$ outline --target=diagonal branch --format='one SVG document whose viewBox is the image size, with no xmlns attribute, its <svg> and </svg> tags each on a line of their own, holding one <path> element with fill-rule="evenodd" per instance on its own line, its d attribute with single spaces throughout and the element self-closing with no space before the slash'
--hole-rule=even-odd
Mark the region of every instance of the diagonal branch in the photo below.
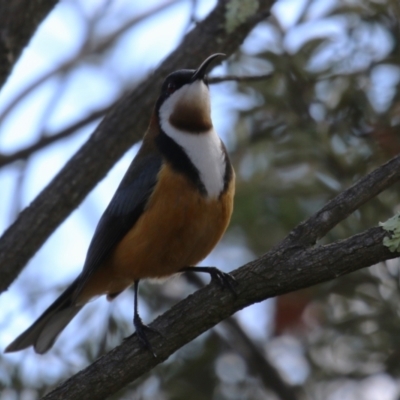
<svg viewBox="0 0 400 400">
<path fill-rule="evenodd" d="M 228 328 L 229 336 L 233 335 L 233 339 L 226 339 L 225 335 L 217 334 L 221 341 L 224 342 L 236 352 L 242 355 L 252 373 L 260 378 L 266 388 L 274 392 L 280 400 L 297 400 L 298 397 L 294 388 L 282 378 L 279 372 L 276 368 L 267 358 L 263 350 L 257 346 L 243 330 L 238 322 L 233 316 L 224 320 L 222 325 Z M 203 281 L 194 271 L 185 275 L 188 281 L 198 289 L 204 287 Z"/>
<path fill-rule="evenodd" d="M 302 226 L 308 227 L 306 232 L 327 232 L 327 225 L 332 227 L 365 202 L 400 179 L 400 155 L 372 172 L 351 187 L 334 198 L 323 208 L 293 230 L 282 243 L 258 259 L 234 271 L 233 275 L 239 283 L 236 289 L 239 295 L 235 298 L 229 291 L 223 291 L 214 285 L 209 285 L 177 304 L 153 322 L 152 327 L 162 333 L 163 337 L 155 336 L 151 338 L 153 347 L 157 354 L 157 359 L 148 352 L 142 350 L 135 335 L 85 369 L 74 376 L 45 397 L 46 400 L 65 399 L 99 399 L 115 392 L 168 358 L 174 352 L 204 332 L 242 308 L 275 296 L 287 293 L 333 279 L 388 259 L 398 257 L 400 253 L 393 253 L 381 243 L 388 233 L 378 226 L 342 241 L 323 246 L 303 246 L 297 235 Z M 327 210 L 332 210 L 325 219 L 320 217 Z"/>
<path fill-rule="evenodd" d="M 316 241 L 324 236 L 335 226 L 368 201 L 376 196 L 384 190 L 400 180 L 400 154 L 387 162 L 387 163 L 376 169 L 330 201 L 319 211 L 306 221 L 298 225 L 279 246 L 281 247 L 296 246 L 309 246 L 315 244 Z"/>
<path fill-rule="evenodd" d="M 163 338 L 156 334 L 150 338 L 157 355 L 156 359 L 149 352 L 141 349 L 136 336 L 132 336 L 110 352 L 82 371 L 75 375 L 46 396 L 44 400 L 69 399 L 102 399 L 117 391 L 161 363 L 177 350 L 240 309 L 269 298 L 330 280 L 387 259 L 398 257 L 399 253 L 392 253 L 381 243 L 387 233 L 382 228 L 376 227 L 343 241 L 299 251 L 288 256 L 283 252 L 272 250 L 260 258 L 234 271 L 233 275 L 238 281 L 238 297 L 234 298 L 229 291 L 222 291 L 216 284 L 209 285 L 180 302 L 154 321 L 150 326 L 162 332 Z"/>
<path fill-rule="evenodd" d="M 32 203 L 29 207 L 22 212 L 12 226 L 8 229 L 0 240 L 0 292 L 6 290 L 28 261 L 56 228 L 79 204 L 98 181 L 102 179 L 115 162 L 120 158 L 127 149 L 140 139 L 146 128 L 162 80 L 168 73 L 184 66 L 195 67 L 208 55 L 217 52 L 223 52 L 229 56 L 235 51 L 253 27 L 268 15 L 272 0 L 262 2 L 259 11 L 249 18 L 233 31 L 225 29 L 227 0 L 220 0 L 214 10 L 186 36 L 181 44 L 146 81 L 141 84 L 128 96 L 120 100 L 104 119 L 90 138 Z"/>
<path fill-rule="evenodd" d="M 266 388 L 276 393 L 280 400 L 298 400 L 298 396 L 294 387 L 285 381 L 276 367 L 269 361 L 264 353 L 263 349 L 256 345 L 244 331 L 234 317 L 230 317 L 224 321 L 224 325 L 228 326 L 235 339 L 231 341 L 227 342 L 231 344 L 233 350 L 239 352 L 246 360 L 251 372 L 260 378 Z"/>
</svg>

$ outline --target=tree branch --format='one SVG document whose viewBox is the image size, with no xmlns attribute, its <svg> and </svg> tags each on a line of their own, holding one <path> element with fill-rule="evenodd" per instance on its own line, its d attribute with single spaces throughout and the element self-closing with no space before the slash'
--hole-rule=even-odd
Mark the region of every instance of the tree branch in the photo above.
<svg viewBox="0 0 400 400">
<path fill-rule="evenodd" d="M 341 193 L 329 202 L 320 210 L 310 218 L 296 227 L 279 246 L 281 247 L 296 246 L 308 246 L 313 245 L 316 241 L 324 236 L 335 226 L 368 201 L 378 195 L 378 194 L 398 181 L 400 177 L 400 156 L 396 156 L 385 164 L 370 173 L 346 190 Z"/>
<path fill-rule="evenodd" d="M 74 134 L 79 129 L 91 123 L 104 116 L 109 111 L 110 111 L 113 105 L 106 105 L 108 106 L 102 107 L 69 126 L 54 134 L 50 134 L 45 132 L 41 135 L 41 139 L 30 145 L 9 155 L 5 154 L 0 154 L 0 168 L 16 161 L 26 159 L 34 153 L 58 141 Z M 216 84 L 229 81 L 246 82 L 265 80 L 271 77 L 272 73 L 270 74 L 239 76 L 234 75 L 220 76 L 215 76 L 208 79 L 208 84 Z M 0 123 L 2 118 L 0 115 Z"/>
<path fill-rule="evenodd" d="M 232 346 L 231 347 L 245 358 L 251 372 L 260 378 L 264 385 L 264 387 L 276 393 L 280 400 L 298 400 L 298 397 L 294 388 L 284 380 L 278 370 L 267 358 L 263 349 L 256 345 L 242 329 L 234 317 L 231 317 L 222 322 L 227 326 L 234 335 L 235 340 L 225 341 Z"/>
<path fill-rule="evenodd" d="M 84 399 L 100 399 L 120 389 L 166 359 L 177 350 L 204 332 L 242 308 L 269 298 L 328 281 L 385 260 L 399 257 L 400 253 L 393 253 L 381 243 L 388 233 L 378 226 L 342 241 L 323 246 L 315 246 L 308 240 L 303 244 L 297 233 L 306 226 L 305 235 L 309 238 L 316 234 L 327 233 L 327 226 L 332 227 L 366 201 L 400 179 L 400 154 L 363 178 L 354 185 L 337 196 L 319 211 L 297 227 L 277 246 L 260 258 L 236 270 L 231 274 L 238 280 L 237 297 L 213 284 L 203 288 L 179 303 L 154 321 L 151 326 L 162 333 L 162 338 L 156 335 L 151 337 L 153 347 L 157 354 L 157 358 L 153 357 L 150 352 L 142 350 L 135 335 L 85 369 L 74 376 L 45 397 L 46 400 L 77 398 Z M 325 218 L 321 216 L 330 211 Z"/>
<path fill-rule="evenodd" d="M 127 31 L 139 23 L 176 3 L 181 0 L 169 0 L 164 3 L 157 5 L 134 17 L 127 21 L 111 33 L 101 39 L 97 42 L 93 43 L 93 39 L 90 33 L 87 34 L 79 49 L 69 58 L 63 61 L 60 65 L 56 65 L 52 70 L 46 72 L 21 90 L 4 108 L 0 116 L 0 126 L 15 107 L 28 95 L 44 83 L 48 81 L 52 78 L 60 74 L 64 74 L 77 64 L 80 61 L 86 57 L 96 54 L 100 54 L 104 52 L 121 36 Z M 96 23 L 93 20 L 91 24 Z M 89 32 L 93 29 L 88 29 Z"/>
<path fill-rule="evenodd" d="M 102 399 L 115 392 L 161 363 L 177 350 L 240 309 L 263 300 L 333 279 L 379 262 L 399 256 L 399 253 L 392 253 L 381 243 L 387 233 L 381 227 L 375 227 L 346 240 L 331 244 L 288 253 L 275 250 L 270 251 L 260 258 L 236 270 L 232 274 L 238 282 L 237 289 L 238 295 L 235 299 L 230 292 L 212 284 L 207 286 L 177 304 L 153 322 L 151 327 L 161 332 L 163 337 L 152 335 L 150 339 L 158 358 L 153 357 L 151 353 L 140 348 L 136 335 L 132 335 L 120 345 L 88 367 L 75 375 L 43 398 L 46 400 L 67 399 Z"/>
<path fill-rule="evenodd" d="M 39 25 L 58 2 L 58 0 L 44 0 L 40 1 L 22 0 L 0 0 L 0 87 L 2 87 L 23 50 L 33 35 Z"/>
<path fill-rule="evenodd" d="M 228 0 L 220 0 L 214 10 L 185 37 L 182 43 L 161 65 L 148 79 L 141 84 L 128 96 L 120 100 L 113 109 L 109 112 L 90 138 L 32 203 L 19 216 L 12 226 L 8 229 L 0 240 L 0 292 L 6 290 L 28 261 L 56 228 L 84 198 L 87 194 L 129 147 L 141 138 L 147 126 L 153 106 L 163 79 L 172 71 L 185 66 L 196 67 L 208 55 L 217 52 L 223 52 L 229 55 L 237 49 L 252 28 L 268 14 L 272 1 L 263 1 L 258 12 L 229 34 L 225 28 L 225 7 Z M 191 60 L 189 66 L 187 60 Z"/>
<path fill-rule="evenodd" d="M 260 75 L 246 75 L 242 76 L 236 75 L 216 76 L 210 77 L 208 79 L 208 83 L 211 84 L 215 84 L 223 82 L 231 81 L 242 82 L 254 82 L 263 80 L 267 80 L 273 76 L 273 72 L 269 73 L 268 73 Z"/>
<path fill-rule="evenodd" d="M 230 336 L 233 335 L 233 339 L 227 339 L 225 335 L 220 334 L 216 332 L 217 337 L 236 352 L 242 355 L 250 369 L 251 373 L 260 378 L 263 383 L 265 388 L 274 392 L 280 400 L 299 400 L 294 388 L 283 379 L 277 369 L 267 358 L 263 349 L 256 345 L 244 331 L 238 322 L 234 317 L 229 317 L 223 321 L 223 326 L 227 327 Z M 198 289 L 203 288 L 204 284 L 201 278 L 194 272 L 184 274 L 188 281 Z"/>
<path fill-rule="evenodd" d="M 45 132 L 41 135 L 42 137 L 36 142 L 9 155 L 0 154 L 0 168 L 19 160 L 23 160 L 29 158 L 34 153 L 58 141 L 73 135 L 79 129 L 95 121 L 104 116 L 105 113 L 111 109 L 111 106 L 107 106 L 91 113 L 85 117 L 67 127 L 56 133 L 51 135 Z"/>
</svg>

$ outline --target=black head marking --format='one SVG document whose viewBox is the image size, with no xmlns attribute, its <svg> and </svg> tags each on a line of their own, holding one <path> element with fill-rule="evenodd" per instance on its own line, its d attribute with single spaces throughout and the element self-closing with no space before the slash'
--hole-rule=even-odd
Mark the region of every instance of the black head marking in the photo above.
<svg viewBox="0 0 400 400">
<path fill-rule="evenodd" d="M 177 90 L 183 86 L 192 82 L 192 78 L 196 70 L 183 69 L 174 72 L 167 76 L 162 86 L 160 96 L 157 101 L 156 106 L 157 112 L 161 106 L 167 98 L 171 95 Z"/>
<path fill-rule="evenodd" d="M 161 90 L 161 94 L 156 103 L 156 111 L 158 112 L 161 106 L 166 99 L 177 90 L 183 86 L 192 83 L 197 80 L 201 80 L 208 86 L 206 78 L 206 73 L 209 67 L 213 60 L 221 56 L 225 56 L 226 55 L 221 53 L 217 53 L 208 57 L 196 70 L 184 69 L 176 71 L 167 76 L 162 86 Z"/>
</svg>

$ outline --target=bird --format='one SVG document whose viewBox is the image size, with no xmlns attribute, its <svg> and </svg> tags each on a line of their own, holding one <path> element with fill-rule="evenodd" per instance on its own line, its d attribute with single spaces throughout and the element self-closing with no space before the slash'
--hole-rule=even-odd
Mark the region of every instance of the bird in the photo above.
<svg viewBox="0 0 400 400">
<path fill-rule="evenodd" d="M 21 334 L 6 348 L 4 352 L 14 352 L 33 346 L 36 353 L 43 354 L 51 348 L 61 332 L 87 302 L 100 295 L 106 295 L 108 300 L 112 300 L 129 287 L 134 286 L 134 312 L 133 323 L 141 347 L 153 351 L 146 332 L 155 330 L 143 323 L 138 311 L 139 281 L 150 278 L 167 278 L 175 274 L 190 271 L 209 273 L 213 281 L 235 293 L 236 282 L 232 276 L 214 267 L 195 266 L 209 254 L 224 234 L 231 218 L 235 188 L 235 173 L 224 144 L 214 129 L 211 117 L 210 95 L 206 73 L 210 65 L 216 58 L 226 56 L 220 52 L 209 56 L 196 70 L 182 69 L 169 74 L 163 83 L 140 148 L 130 165 L 115 193 L 100 219 L 89 246 L 82 271 L 69 287 L 55 300 L 31 326 Z"/>
</svg>

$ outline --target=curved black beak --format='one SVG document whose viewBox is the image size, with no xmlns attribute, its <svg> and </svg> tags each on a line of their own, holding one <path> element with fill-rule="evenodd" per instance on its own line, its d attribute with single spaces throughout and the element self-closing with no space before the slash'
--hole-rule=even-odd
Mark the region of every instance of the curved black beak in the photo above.
<svg viewBox="0 0 400 400">
<path fill-rule="evenodd" d="M 222 53 L 215 53 L 207 58 L 194 73 L 191 79 L 191 82 L 194 82 L 195 80 L 204 79 L 206 73 L 209 66 L 214 59 L 218 57 L 225 57 L 226 55 Z"/>
</svg>

